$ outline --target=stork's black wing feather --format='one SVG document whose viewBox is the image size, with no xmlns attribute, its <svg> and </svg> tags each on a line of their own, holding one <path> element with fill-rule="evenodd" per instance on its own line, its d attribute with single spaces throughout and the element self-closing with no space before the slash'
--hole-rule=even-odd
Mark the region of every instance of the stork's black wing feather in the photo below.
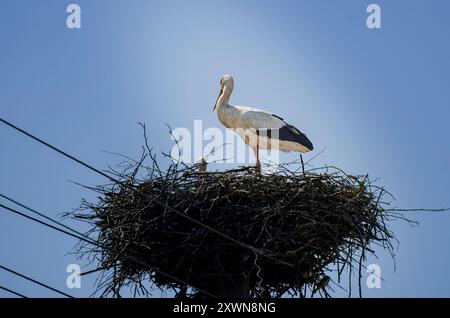
<svg viewBox="0 0 450 318">
<path fill-rule="evenodd" d="M 289 141 L 299 143 L 307 148 L 312 151 L 313 149 L 313 145 L 311 141 L 309 140 L 307 136 L 294 126 L 291 125 L 285 122 L 283 118 L 277 115 L 273 114 L 271 115 L 283 121 L 285 125 L 280 128 L 279 131 L 279 140 Z"/>
<path fill-rule="evenodd" d="M 273 116 L 283 121 L 284 123 L 284 119 L 281 117 L 277 115 L 273 114 L 270 114 Z"/>
<path fill-rule="evenodd" d="M 281 140 L 295 142 L 300 144 L 312 151 L 314 149 L 313 146 L 312 142 L 309 140 L 307 136 L 295 127 L 286 123 L 284 126 L 279 129 L 279 139 Z"/>
</svg>

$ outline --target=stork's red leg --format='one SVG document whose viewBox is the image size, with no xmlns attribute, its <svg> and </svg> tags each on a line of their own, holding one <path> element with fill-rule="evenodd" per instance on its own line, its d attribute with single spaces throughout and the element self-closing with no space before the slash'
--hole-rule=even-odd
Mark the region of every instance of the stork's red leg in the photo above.
<svg viewBox="0 0 450 318">
<path fill-rule="evenodd" d="M 261 166 L 259 158 L 259 132 L 257 129 L 256 133 L 257 135 L 256 148 L 257 149 L 253 148 L 255 154 L 256 160 L 256 167 L 258 171 L 261 171 Z"/>
<path fill-rule="evenodd" d="M 261 168 L 261 166 L 259 158 L 259 146 L 256 146 L 256 148 L 253 148 L 254 153 L 256 158 L 256 167 L 259 172 Z"/>
<path fill-rule="evenodd" d="M 256 164 L 259 168 L 261 165 L 259 159 L 259 145 L 257 145 L 256 150 Z"/>
</svg>

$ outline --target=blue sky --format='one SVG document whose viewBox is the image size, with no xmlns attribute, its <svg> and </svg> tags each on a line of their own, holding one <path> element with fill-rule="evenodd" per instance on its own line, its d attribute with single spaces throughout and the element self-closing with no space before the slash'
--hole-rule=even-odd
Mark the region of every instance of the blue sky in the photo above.
<svg viewBox="0 0 450 318">
<path fill-rule="evenodd" d="M 71 30 L 66 27 L 68 1 L 5 0 L 0 2 L 0 115 L 102 169 L 120 162 L 118 158 L 102 151 L 110 151 L 138 157 L 142 140 L 138 121 L 147 123 L 150 142 L 155 149 L 168 151 L 172 145 L 165 125 L 192 128 L 194 119 L 202 119 L 204 127 L 221 127 L 212 109 L 219 90 L 218 83 L 222 74 L 229 73 L 235 77 L 235 90 L 230 102 L 266 109 L 281 116 L 307 133 L 318 150 L 304 157 L 309 158 L 325 147 L 325 151 L 314 163 L 336 165 L 353 174 L 369 173 L 396 196 L 395 207 L 449 207 L 450 153 L 450 89 L 449 1 L 372 1 L 264 1 L 249 0 L 209 1 L 85 1 L 74 1 L 81 6 L 82 29 Z M 105 183 L 104 179 L 25 138 L 4 126 L 0 126 L 0 191 L 53 217 L 78 206 L 81 198 L 94 199 L 94 195 L 69 181 L 92 185 Z M 419 228 L 397 222 L 391 225 L 400 242 L 396 272 L 388 254 L 381 251 L 379 260 L 384 280 L 380 289 L 364 289 L 363 294 L 370 297 L 450 296 L 450 279 L 446 271 L 450 264 L 449 233 L 450 215 L 443 213 L 407 214 L 420 222 Z M 0 210 L 0 263 L 48 283 L 75 296 L 89 296 L 94 289 L 95 274 L 82 279 L 82 289 L 70 290 L 65 286 L 67 264 L 86 264 L 67 254 L 75 244 L 74 240 Z M 27 295 L 36 297 L 57 296 L 0 270 L 0 283 Z M 374 2 L 382 8 L 382 30 L 369 30 L 366 26 L 366 6 Z M 281 154 L 283 162 L 295 159 L 294 154 Z M 78 229 L 86 229 L 83 224 L 67 222 Z M 347 294 L 334 287 L 339 297 Z M 10 296 L 0 290 L 0 297 Z"/>
</svg>

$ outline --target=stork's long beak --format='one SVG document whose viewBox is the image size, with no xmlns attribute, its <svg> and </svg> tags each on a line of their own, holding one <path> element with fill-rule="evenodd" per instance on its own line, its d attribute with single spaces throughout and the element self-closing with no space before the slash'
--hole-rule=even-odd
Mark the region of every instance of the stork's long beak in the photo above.
<svg viewBox="0 0 450 318">
<path fill-rule="evenodd" d="M 218 101 L 223 92 L 223 88 L 221 88 L 220 92 L 216 100 L 216 102 L 214 106 L 213 110 L 214 112 L 217 106 Z"/>
</svg>

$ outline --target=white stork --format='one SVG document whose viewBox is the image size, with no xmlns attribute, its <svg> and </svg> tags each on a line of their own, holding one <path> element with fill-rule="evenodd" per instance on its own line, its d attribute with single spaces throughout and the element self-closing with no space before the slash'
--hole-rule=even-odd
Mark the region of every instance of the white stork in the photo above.
<svg viewBox="0 0 450 318">
<path fill-rule="evenodd" d="M 304 153 L 313 150 L 313 145 L 306 135 L 295 127 L 287 123 L 280 117 L 262 110 L 241 106 L 235 106 L 229 105 L 229 101 L 234 85 L 234 81 L 231 75 L 225 75 L 221 78 L 220 85 L 221 89 L 214 108 L 221 123 L 227 128 L 235 129 L 235 131 L 253 150 L 255 154 L 257 168 L 260 169 L 261 165 L 259 159 L 259 149 L 269 149 L 274 148 L 286 152 L 294 151 Z"/>
</svg>

